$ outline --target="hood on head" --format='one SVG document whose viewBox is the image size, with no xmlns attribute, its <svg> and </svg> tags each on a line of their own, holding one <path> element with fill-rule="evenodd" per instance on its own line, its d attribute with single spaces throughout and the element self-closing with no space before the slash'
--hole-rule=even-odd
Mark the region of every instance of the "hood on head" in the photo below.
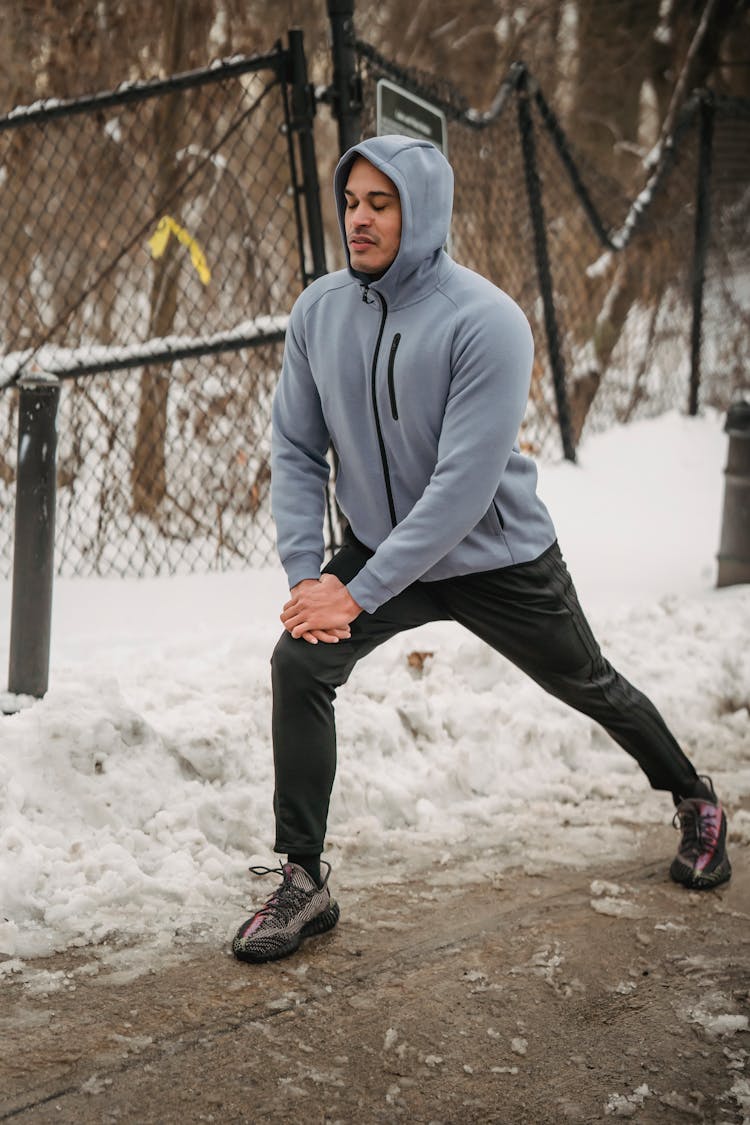
<svg viewBox="0 0 750 1125">
<path fill-rule="evenodd" d="M 348 266 L 351 267 L 344 217 L 346 204 L 344 191 L 352 163 L 361 155 L 392 181 L 399 193 L 402 215 L 401 240 L 396 258 L 387 271 L 388 278 L 403 278 L 412 272 L 425 260 L 442 250 L 448 238 L 453 200 L 453 172 L 449 163 L 436 146 L 430 142 L 399 135 L 386 135 L 365 140 L 349 149 L 338 162 L 334 177 L 334 188 L 338 219 Z"/>
</svg>

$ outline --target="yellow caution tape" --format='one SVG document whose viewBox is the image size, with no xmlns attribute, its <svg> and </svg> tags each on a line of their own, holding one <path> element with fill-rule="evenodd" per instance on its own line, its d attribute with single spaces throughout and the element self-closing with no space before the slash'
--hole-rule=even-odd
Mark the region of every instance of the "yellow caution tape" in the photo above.
<svg viewBox="0 0 750 1125">
<path fill-rule="evenodd" d="M 165 215 L 160 219 L 155 232 L 147 243 L 154 259 L 160 259 L 165 251 L 171 235 L 175 235 L 180 243 L 188 248 L 192 264 L 196 270 L 203 285 L 208 285 L 211 278 L 211 273 L 204 254 L 196 240 L 192 237 L 186 229 L 179 224 L 169 215 Z"/>
</svg>

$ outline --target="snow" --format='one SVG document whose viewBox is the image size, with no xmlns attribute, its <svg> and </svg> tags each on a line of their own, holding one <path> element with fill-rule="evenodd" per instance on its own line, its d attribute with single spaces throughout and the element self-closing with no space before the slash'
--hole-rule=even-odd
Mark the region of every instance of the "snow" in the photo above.
<svg viewBox="0 0 750 1125">
<path fill-rule="evenodd" d="M 731 999 L 720 992 L 714 991 L 705 993 L 700 1004 L 687 1010 L 686 1015 L 694 1023 L 702 1027 L 709 1038 L 719 1037 L 729 1037 L 738 1032 L 747 1032 L 750 1028 L 750 1021 L 747 1016 L 740 1014 L 734 1014 L 726 1010 L 734 1006 Z"/>
<path fill-rule="evenodd" d="M 617 1117 L 633 1117 L 643 1106 L 646 1099 L 652 1095 L 650 1088 L 644 1083 L 633 1091 L 630 1095 L 620 1095 L 615 1093 L 610 1096 L 605 1107 L 605 1114 Z"/>
<path fill-rule="evenodd" d="M 50 689 L 46 697 L 0 720 L 0 958 L 0 977 L 31 971 L 30 958 L 81 945 L 124 978 L 196 939 L 221 945 L 269 885 L 247 874 L 249 864 L 272 864 L 269 660 L 287 587 L 280 568 L 153 580 L 58 580 L 55 587 Z M 394 639 L 360 664 L 339 696 L 339 772 L 331 808 L 327 854 L 339 894 L 381 878 L 393 883 L 419 874 L 436 884 L 502 878 L 509 867 L 540 873 L 552 862 L 583 868 L 635 856 L 641 828 L 664 825 L 664 854 L 672 845 L 670 798 L 652 792 L 634 763 L 593 724 L 547 696 L 494 653 L 452 623 L 438 623 Z M 750 791 L 750 764 L 746 757 L 750 687 L 750 587 L 714 589 L 727 441 L 718 413 L 694 420 L 671 414 L 588 438 L 577 465 L 550 462 L 540 465 L 540 489 L 556 520 L 560 541 L 596 633 L 614 662 L 653 697 L 698 768 L 711 774 L 729 806 Z M 592 882 L 593 908 L 623 912 L 628 906 L 623 887 Z M 7 665 L 11 584 L 0 584 L 0 663 Z M 46 974 L 39 984 L 46 992 L 75 986 L 69 975 Z M 733 840 L 750 840 L 750 817 L 740 814 L 732 819 Z M 433 654 L 409 663 L 410 652 Z M 619 1101 L 608 1112 L 629 1112 Z"/>
</svg>

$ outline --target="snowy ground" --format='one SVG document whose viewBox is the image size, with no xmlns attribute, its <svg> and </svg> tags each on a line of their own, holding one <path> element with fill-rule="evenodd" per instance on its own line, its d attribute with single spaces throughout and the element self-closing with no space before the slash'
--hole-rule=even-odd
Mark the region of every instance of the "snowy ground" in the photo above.
<svg viewBox="0 0 750 1125">
<path fill-rule="evenodd" d="M 223 940 L 240 920 L 251 893 L 247 865 L 272 862 L 269 658 L 286 589 L 280 570 L 149 581 L 59 581 L 55 593 L 51 687 L 46 699 L 0 722 L 0 952 L 9 971 L 26 958 L 89 943 L 168 945 L 175 930 Z M 359 666 L 339 700 L 339 773 L 330 815 L 329 852 L 339 889 L 416 870 L 444 882 L 484 876 L 483 849 L 502 847 L 506 864 L 536 868 L 551 861 L 575 865 L 628 854 L 638 842 L 635 822 L 669 824 L 670 799 L 652 792 L 631 760 L 590 723 L 553 700 L 458 627 L 441 622 L 394 640 Z M 564 554 L 603 647 L 623 671 L 651 695 L 700 770 L 710 772 L 728 804 L 749 793 L 748 710 L 750 703 L 750 586 L 715 590 L 727 439 L 719 415 L 690 420 L 673 414 L 592 438 L 581 448 L 579 465 L 542 464 L 540 490 L 555 517 Z M 0 668 L 7 668 L 10 588 L 0 584 Z M 740 813 L 731 821 L 735 841 L 750 839 L 750 815 Z M 414 652 L 430 653 L 421 669 L 407 658 Z"/>
</svg>

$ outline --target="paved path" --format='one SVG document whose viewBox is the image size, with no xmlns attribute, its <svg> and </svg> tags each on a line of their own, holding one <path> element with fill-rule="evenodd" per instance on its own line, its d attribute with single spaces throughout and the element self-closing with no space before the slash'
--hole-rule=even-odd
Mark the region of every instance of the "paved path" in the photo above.
<svg viewBox="0 0 750 1125">
<path fill-rule="evenodd" d="M 577 872 L 557 868 L 543 877 L 504 877 L 462 889 L 434 887 L 424 882 L 379 887 L 341 897 L 342 920 L 334 932 L 308 942 L 296 957 L 272 966 L 245 966 L 207 943 L 183 944 L 178 960 L 137 976 L 89 971 L 90 951 L 76 951 L 45 962 L 59 987 L 46 996 L 30 983 L 7 978 L 0 990 L 0 1122 L 179 1124 L 199 1122 L 343 1123 L 555 1125 L 629 1119 L 644 1124 L 750 1125 L 750 1031 L 750 866 L 747 846 L 734 848 L 735 877 L 726 889 L 708 894 L 689 894 L 666 879 L 669 837 L 659 832 L 643 843 L 644 862 Z"/>
</svg>

